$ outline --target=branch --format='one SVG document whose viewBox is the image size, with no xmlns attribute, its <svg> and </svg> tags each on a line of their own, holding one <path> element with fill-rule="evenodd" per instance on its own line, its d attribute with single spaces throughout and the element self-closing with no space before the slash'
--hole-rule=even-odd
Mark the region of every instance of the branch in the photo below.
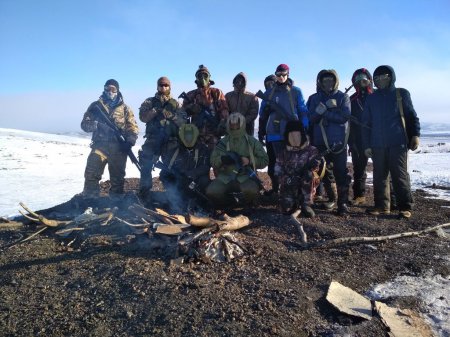
<svg viewBox="0 0 450 337">
<path fill-rule="evenodd" d="M 300 237 L 302 244 L 307 244 L 307 235 L 303 228 L 303 224 L 296 218 L 300 215 L 301 211 L 302 210 L 297 210 L 292 214 L 291 215 L 291 219 L 297 227 L 298 232 L 299 230 Z"/>
</svg>

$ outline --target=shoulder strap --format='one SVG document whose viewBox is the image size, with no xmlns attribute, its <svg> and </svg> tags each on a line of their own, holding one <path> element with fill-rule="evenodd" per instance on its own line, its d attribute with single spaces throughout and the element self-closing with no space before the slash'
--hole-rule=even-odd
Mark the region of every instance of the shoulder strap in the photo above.
<svg viewBox="0 0 450 337">
<path fill-rule="evenodd" d="M 197 147 L 194 152 L 194 156 L 195 166 L 196 168 L 197 166 L 199 155 L 199 150 Z"/>
<path fill-rule="evenodd" d="M 245 134 L 245 138 L 247 142 L 248 146 L 249 153 L 251 164 L 252 162 L 253 169 L 256 173 L 255 159 L 253 150 L 250 144 L 249 138 L 247 134 Z"/>
<path fill-rule="evenodd" d="M 170 161 L 168 166 L 169 170 L 171 169 L 179 153 L 179 148 L 177 148 L 172 157 Z"/>
<path fill-rule="evenodd" d="M 338 151 L 331 151 L 332 154 L 338 154 L 345 150 L 347 146 L 350 132 L 350 121 L 347 122 L 347 127 L 345 133 L 345 137 L 343 147 Z M 330 149 L 328 141 L 325 130 L 323 126 L 323 119 L 321 119 L 319 123 L 319 127 L 320 127 L 323 139 L 327 150 L 331 150 Z"/>
<path fill-rule="evenodd" d="M 399 109 L 401 120 L 405 134 L 406 140 L 408 145 L 408 139 L 406 127 L 404 112 L 403 108 L 402 97 L 400 93 L 400 89 L 398 87 L 396 90 L 397 104 Z"/>
<path fill-rule="evenodd" d="M 292 114 L 295 116 L 296 114 L 295 110 L 295 106 L 292 95 L 292 91 L 290 86 L 287 86 L 287 90 L 290 103 L 291 109 Z"/>
</svg>

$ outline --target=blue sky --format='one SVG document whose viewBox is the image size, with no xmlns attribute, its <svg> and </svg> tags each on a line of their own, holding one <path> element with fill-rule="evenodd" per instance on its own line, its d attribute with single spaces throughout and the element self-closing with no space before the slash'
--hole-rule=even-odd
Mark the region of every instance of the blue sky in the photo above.
<svg viewBox="0 0 450 337">
<path fill-rule="evenodd" d="M 199 64 L 204 64 L 209 68 L 217 87 L 226 92 L 232 89 L 232 78 L 243 70 L 249 77 L 248 89 L 254 92 L 262 88 L 262 80 L 274 71 L 278 64 L 287 63 L 291 69 L 291 76 L 307 97 L 315 91 L 315 77 L 321 69 L 335 68 L 340 76 L 341 90 L 349 86 L 352 73 L 356 68 L 365 67 L 372 72 L 379 64 L 390 64 L 397 72 L 397 86 L 409 89 L 421 122 L 449 122 L 450 105 L 448 84 L 450 71 L 450 1 L 288 1 L 121 1 L 117 0 L 101 1 L 0 0 L 0 34 L 2 46 L 0 56 L 0 127 L 49 132 L 78 131 L 82 116 L 88 105 L 100 95 L 104 82 L 111 77 L 118 80 L 126 101 L 137 114 L 140 103 L 155 92 L 157 78 L 165 74 L 173 81 L 172 91 L 177 97 L 181 91 L 195 88 L 194 74 Z"/>
</svg>

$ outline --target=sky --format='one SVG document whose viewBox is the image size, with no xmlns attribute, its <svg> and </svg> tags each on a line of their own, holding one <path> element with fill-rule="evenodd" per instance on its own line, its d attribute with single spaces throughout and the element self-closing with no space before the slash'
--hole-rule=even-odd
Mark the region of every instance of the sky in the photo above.
<svg viewBox="0 0 450 337">
<path fill-rule="evenodd" d="M 263 88 L 263 79 L 275 71 L 278 64 L 284 63 L 290 66 L 290 76 L 301 89 L 306 99 L 315 92 L 315 79 L 320 69 L 335 69 L 339 74 L 341 91 L 350 86 L 352 73 L 363 66 L 373 72 L 378 65 L 389 64 L 396 70 L 397 86 L 409 89 L 420 120 L 424 122 L 450 123 L 449 81 L 450 77 L 450 0 L 366 1 L 277 1 L 191 0 L 187 1 L 117 0 L 62 1 L 58 0 L 0 0 L 0 127 L 45 132 L 80 132 L 80 121 L 88 106 L 100 96 L 105 81 L 110 78 L 118 80 L 125 101 L 137 115 L 140 104 L 156 92 L 156 80 L 161 76 L 168 76 L 172 82 L 172 94 L 177 97 L 181 92 L 195 89 L 194 74 L 200 64 L 208 66 L 216 86 L 226 93 L 232 90 L 232 80 L 238 72 L 244 71 L 249 79 L 247 90 L 254 92 Z"/>
</svg>

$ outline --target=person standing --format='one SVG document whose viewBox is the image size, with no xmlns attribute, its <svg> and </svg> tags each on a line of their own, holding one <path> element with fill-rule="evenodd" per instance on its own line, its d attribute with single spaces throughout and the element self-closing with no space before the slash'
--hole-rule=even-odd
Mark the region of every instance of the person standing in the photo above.
<svg viewBox="0 0 450 337">
<path fill-rule="evenodd" d="M 338 206 L 337 211 L 338 215 L 343 215 L 349 212 L 348 203 L 349 188 L 351 181 L 351 177 L 348 173 L 347 162 L 347 144 L 349 133 L 349 125 L 348 121 L 351 114 L 351 106 L 349 96 L 338 89 L 339 83 L 339 79 L 335 70 L 321 70 L 317 76 L 317 92 L 309 97 L 307 105 L 309 113 L 313 137 L 312 144 L 317 147 L 320 152 L 331 151 L 325 157 L 328 167 L 331 168 L 335 177 L 337 188 L 337 200 Z M 324 187 L 332 185 L 324 181 Z M 326 173 L 324 180 L 329 179 Z M 334 193 L 331 189 L 329 193 Z"/>
<path fill-rule="evenodd" d="M 362 115 L 365 102 L 368 95 L 373 94 L 373 80 L 369 71 L 364 68 L 359 68 L 353 74 L 352 79 L 352 83 L 356 91 L 353 95 L 350 96 L 351 106 L 351 113 L 357 122 L 351 124 L 349 139 L 349 151 L 351 155 L 353 167 L 353 205 L 360 205 L 366 202 L 365 194 L 366 190 L 366 179 L 367 177 L 366 170 L 368 159 L 364 153 L 362 134 L 369 132 L 368 128 L 362 122 Z"/>
<path fill-rule="evenodd" d="M 239 112 L 245 117 L 246 121 L 246 131 L 249 136 L 254 136 L 254 132 L 255 120 L 258 115 L 259 103 L 257 97 L 253 93 L 246 91 L 247 79 L 246 75 L 242 72 L 239 72 L 233 80 L 234 91 L 228 92 L 225 96 L 229 109 L 231 113 L 235 112 Z"/>
<path fill-rule="evenodd" d="M 171 81 L 166 77 L 162 77 L 157 80 L 157 91 L 155 96 L 146 99 L 141 105 L 139 111 L 139 119 L 146 124 L 145 137 L 146 140 L 139 152 L 139 160 L 141 165 L 140 190 L 140 197 L 145 200 L 149 201 L 152 185 L 152 176 L 151 172 L 154 164 L 158 161 L 159 157 L 172 149 L 177 147 L 178 123 L 182 122 L 182 118 L 178 116 L 179 103 L 171 95 Z"/>
<path fill-rule="evenodd" d="M 111 197 L 117 197 L 124 193 L 125 171 L 128 151 L 135 145 L 138 135 L 138 127 L 133 112 L 129 106 L 124 103 L 124 99 L 119 89 L 119 84 L 115 79 L 111 79 L 105 82 L 102 94 L 98 100 L 90 104 L 82 119 L 81 126 L 82 130 L 86 132 L 93 132 L 92 136 L 91 151 L 88 157 L 84 175 L 85 179 L 84 183 L 84 187 L 82 195 L 87 198 L 99 196 L 100 189 L 99 182 L 104 172 L 105 167 L 108 164 L 111 185 L 109 193 Z M 121 143 L 115 133 L 99 116 L 101 110 L 122 132 L 127 142 Z"/>
<path fill-rule="evenodd" d="M 183 108 L 191 119 L 193 124 L 199 129 L 199 141 L 207 146 L 210 152 L 213 150 L 219 139 L 225 132 L 226 119 L 228 118 L 229 110 L 224 94 L 220 89 L 211 87 L 215 84 L 211 79 L 211 75 L 207 67 L 200 65 L 195 74 L 196 79 L 197 89 L 188 92 L 186 97 L 183 101 Z"/>
<path fill-rule="evenodd" d="M 307 110 L 301 89 L 293 85 L 293 81 L 289 79 L 289 67 L 285 64 L 280 64 L 275 70 L 276 81 L 275 85 L 267 90 L 264 94 L 267 99 L 265 103 L 268 115 L 266 127 L 266 141 L 271 144 L 275 157 L 284 150 L 284 133 L 287 122 L 291 120 L 300 120 L 303 124 L 304 128 L 307 129 L 309 124 L 307 116 Z M 278 194 L 278 189 L 273 191 Z"/>
<path fill-rule="evenodd" d="M 369 132 L 363 134 L 363 145 L 366 157 L 372 157 L 374 169 L 374 195 L 375 207 L 367 210 L 370 215 L 390 214 L 390 191 L 388 178 L 390 174 L 397 201 L 397 206 L 399 210 L 398 218 L 410 218 L 413 202 L 407 165 L 408 157 L 408 149 L 415 150 L 419 147 L 420 123 L 413 105 L 409 91 L 395 86 L 396 76 L 393 68 L 388 65 L 383 65 L 376 68 L 374 72 L 374 83 L 377 89 L 373 94 L 367 97 L 364 107 L 362 122 L 371 128 Z"/>
</svg>

